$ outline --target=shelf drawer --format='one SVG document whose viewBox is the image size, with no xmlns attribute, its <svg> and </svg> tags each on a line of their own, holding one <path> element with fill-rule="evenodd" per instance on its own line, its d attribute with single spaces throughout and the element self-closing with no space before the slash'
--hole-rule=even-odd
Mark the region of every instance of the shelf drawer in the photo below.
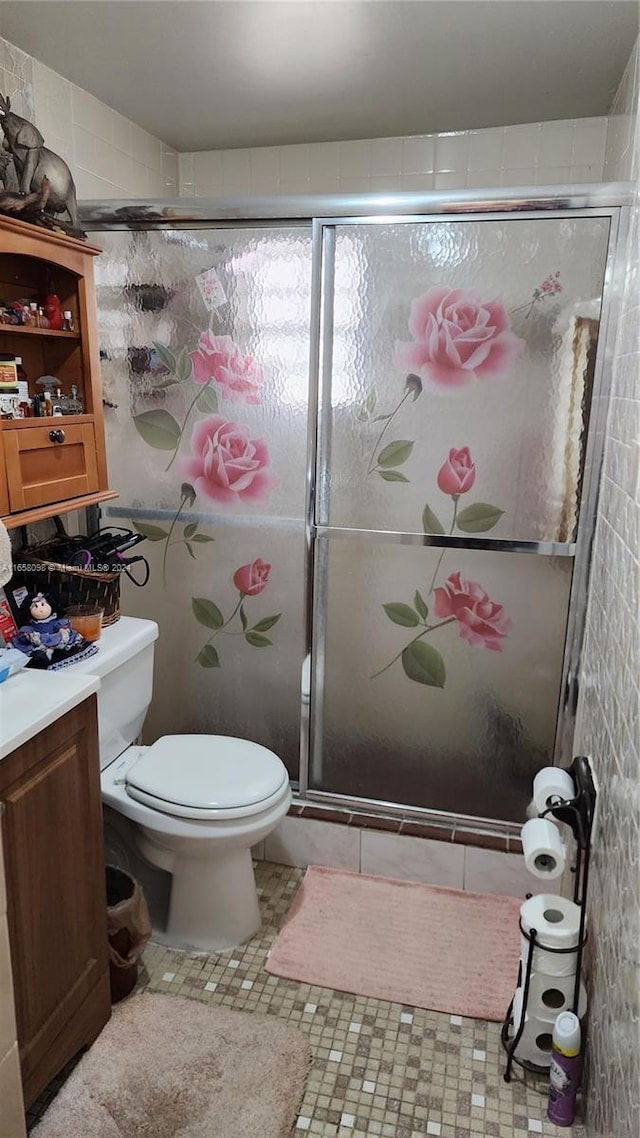
<svg viewBox="0 0 640 1138">
<path fill-rule="evenodd" d="M 6 429 L 1 433 L 4 447 L 10 511 L 17 511 L 40 505 L 52 503 L 94 492 L 99 489 L 94 423 L 69 424 L 68 418 L 49 418 L 46 424 L 17 430 Z M 54 432 L 63 432 L 63 441 L 56 441 Z"/>
</svg>

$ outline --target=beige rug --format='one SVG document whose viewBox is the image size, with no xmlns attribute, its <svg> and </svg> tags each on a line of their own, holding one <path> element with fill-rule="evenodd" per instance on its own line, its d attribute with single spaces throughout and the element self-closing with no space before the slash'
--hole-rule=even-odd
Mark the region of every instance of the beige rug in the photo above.
<svg viewBox="0 0 640 1138">
<path fill-rule="evenodd" d="M 111 1020 L 69 1078 L 32 1135 L 36 1138 L 288 1138 L 297 1117 L 312 1056 L 307 1037 L 299 1030 L 268 1016 L 233 1011 L 166 994 L 137 994 L 115 1008 Z"/>
<path fill-rule="evenodd" d="M 310 866 L 298 890 L 285 923 L 267 960 L 267 972 L 311 984 L 437 1011 L 501 1022 L 516 986 L 520 951 L 518 919 L 521 901 L 511 897 L 476 893 Z"/>
</svg>

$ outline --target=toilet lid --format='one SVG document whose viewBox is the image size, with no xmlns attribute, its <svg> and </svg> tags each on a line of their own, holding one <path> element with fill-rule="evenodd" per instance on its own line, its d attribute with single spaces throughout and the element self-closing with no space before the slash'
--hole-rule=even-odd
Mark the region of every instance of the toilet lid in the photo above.
<svg viewBox="0 0 640 1138">
<path fill-rule="evenodd" d="M 271 797 L 288 781 L 288 772 L 281 760 L 271 750 L 252 742 L 225 735 L 166 735 L 144 751 L 127 773 L 127 786 L 168 803 L 199 810 L 226 810 L 255 805 Z"/>
</svg>

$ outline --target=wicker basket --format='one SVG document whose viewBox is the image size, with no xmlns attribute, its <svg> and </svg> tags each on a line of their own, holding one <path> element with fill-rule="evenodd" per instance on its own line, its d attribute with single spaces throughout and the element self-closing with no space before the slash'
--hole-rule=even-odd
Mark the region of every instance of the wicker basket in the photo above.
<svg viewBox="0 0 640 1138">
<path fill-rule="evenodd" d="M 30 591 L 52 591 L 59 600 L 62 609 L 75 604 L 94 604 L 103 609 L 102 623 L 103 627 L 114 624 L 120 617 L 120 572 L 103 572 L 65 564 L 55 559 L 56 548 L 62 544 L 62 540 L 54 539 L 21 549 L 16 559 L 32 567 L 21 574 Z M 64 544 L 68 547 L 70 538 L 64 538 Z M 82 545 L 82 539 L 78 539 L 78 545 Z"/>
</svg>

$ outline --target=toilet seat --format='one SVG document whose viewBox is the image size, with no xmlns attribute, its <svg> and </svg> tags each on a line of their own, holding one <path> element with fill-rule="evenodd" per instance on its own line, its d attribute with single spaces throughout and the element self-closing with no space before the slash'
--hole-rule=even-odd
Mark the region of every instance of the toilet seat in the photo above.
<svg viewBox="0 0 640 1138">
<path fill-rule="evenodd" d="M 285 765 L 273 752 L 256 743 L 228 736 L 210 735 L 170 735 L 162 738 L 145 750 L 126 772 L 125 788 L 129 796 L 161 812 L 178 817 L 206 820 L 242 818 L 269 809 L 288 790 L 289 778 Z"/>
</svg>

